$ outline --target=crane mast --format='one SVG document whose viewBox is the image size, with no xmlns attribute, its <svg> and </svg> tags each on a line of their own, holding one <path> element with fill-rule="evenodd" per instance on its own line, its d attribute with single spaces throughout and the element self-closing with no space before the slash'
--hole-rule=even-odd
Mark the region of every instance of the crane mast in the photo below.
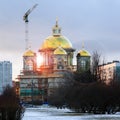
<svg viewBox="0 0 120 120">
<path fill-rule="evenodd" d="M 25 36 L 26 46 L 26 50 L 30 47 L 29 43 L 29 39 L 28 36 L 29 32 L 28 29 L 29 31 L 28 24 L 29 20 L 28 19 L 29 14 L 36 8 L 38 4 L 36 4 L 31 8 L 24 14 L 23 19 L 25 22 Z"/>
</svg>

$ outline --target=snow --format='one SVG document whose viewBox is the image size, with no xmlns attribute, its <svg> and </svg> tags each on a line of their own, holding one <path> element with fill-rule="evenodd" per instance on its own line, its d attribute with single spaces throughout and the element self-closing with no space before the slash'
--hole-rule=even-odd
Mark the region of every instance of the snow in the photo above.
<svg viewBox="0 0 120 120">
<path fill-rule="evenodd" d="M 85 114 L 77 113 L 73 113 L 68 109 L 59 109 L 51 107 L 44 106 L 44 107 L 42 106 L 40 107 L 26 108 L 23 119 L 21 120 L 120 120 L 120 113 L 115 114 L 111 115 L 95 115 Z"/>
</svg>

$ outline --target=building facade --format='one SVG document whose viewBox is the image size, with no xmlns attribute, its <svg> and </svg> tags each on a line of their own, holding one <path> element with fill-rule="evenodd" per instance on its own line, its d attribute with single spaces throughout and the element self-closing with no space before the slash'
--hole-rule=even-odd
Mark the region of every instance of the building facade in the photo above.
<svg viewBox="0 0 120 120">
<path fill-rule="evenodd" d="M 112 61 L 114 62 L 110 62 L 106 64 L 104 64 L 99 66 L 99 70 L 100 78 L 104 83 L 109 84 L 114 81 L 116 81 L 120 82 L 120 62 L 118 61 Z"/>
<path fill-rule="evenodd" d="M 2 93 L 4 89 L 7 85 L 12 86 L 12 63 L 9 61 L 1 61 L 0 64 L 0 95 Z"/>
</svg>

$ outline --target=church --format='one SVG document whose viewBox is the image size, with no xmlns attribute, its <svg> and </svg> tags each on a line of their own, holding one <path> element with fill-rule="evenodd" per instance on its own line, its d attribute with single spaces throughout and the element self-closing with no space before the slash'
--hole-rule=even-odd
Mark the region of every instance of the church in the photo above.
<svg viewBox="0 0 120 120">
<path fill-rule="evenodd" d="M 21 100 L 26 102 L 35 101 L 40 101 L 44 102 L 47 101 L 47 97 L 52 93 L 55 88 L 56 88 L 65 81 L 64 74 L 65 73 L 69 72 L 73 72 L 78 71 L 78 72 L 85 71 L 90 69 L 90 58 L 91 56 L 89 52 L 82 47 L 82 49 L 77 53 L 76 57 L 76 61 L 77 65 L 74 65 L 73 62 L 75 49 L 73 47 L 71 43 L 66 37 L 62 35 L 61 30 L 61 29 L 58 24 L 58 23 L 57 19 L 56 22 L 52 29 L 52 35 L 46 38 L 43 42 L 41 46 L 38 50 L 39 54 L 41 57 L 40 62 L 41 60 L 41 64 L 38 68 L 37 65 L 37 54 L 30 48 L 27 49 L 23 55 L 23 69 L 20 74 L 17 78 L 19 80 L 20 86 L 20 98 Z"/>
</svg>

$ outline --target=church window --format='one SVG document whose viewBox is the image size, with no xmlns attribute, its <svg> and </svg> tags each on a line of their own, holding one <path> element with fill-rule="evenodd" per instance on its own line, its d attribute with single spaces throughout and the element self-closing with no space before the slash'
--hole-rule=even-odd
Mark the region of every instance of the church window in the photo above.
<svg viewBox="0 0 120 120">
<path fill-rule="evenodd" d="M 26 63 L 26 69 L 29 70 L 33 70 L 33 64 L 32 60 L 27 60 Z"/>
<path fill-rule="evenodd" d="M 59 30 L 59 34 L 61 32 L 60 28 Z"/>
<path fill-rule="evenodd" d="M 81 67 L 84 68 L 85 68 L 86 64 L 86 63 L 83 59 L 81 62 Z"/>
<path fill-rule="evenodd" d="M 64 69 L 64 67 L 62 63 L 63 62 L 59 62 L 57 66 L 57 69 Z"/>
<path fill-rule="evenodd" d="M 55 29 L 54 28 L 53 33 L 55 33 Z"/>
</svg>

